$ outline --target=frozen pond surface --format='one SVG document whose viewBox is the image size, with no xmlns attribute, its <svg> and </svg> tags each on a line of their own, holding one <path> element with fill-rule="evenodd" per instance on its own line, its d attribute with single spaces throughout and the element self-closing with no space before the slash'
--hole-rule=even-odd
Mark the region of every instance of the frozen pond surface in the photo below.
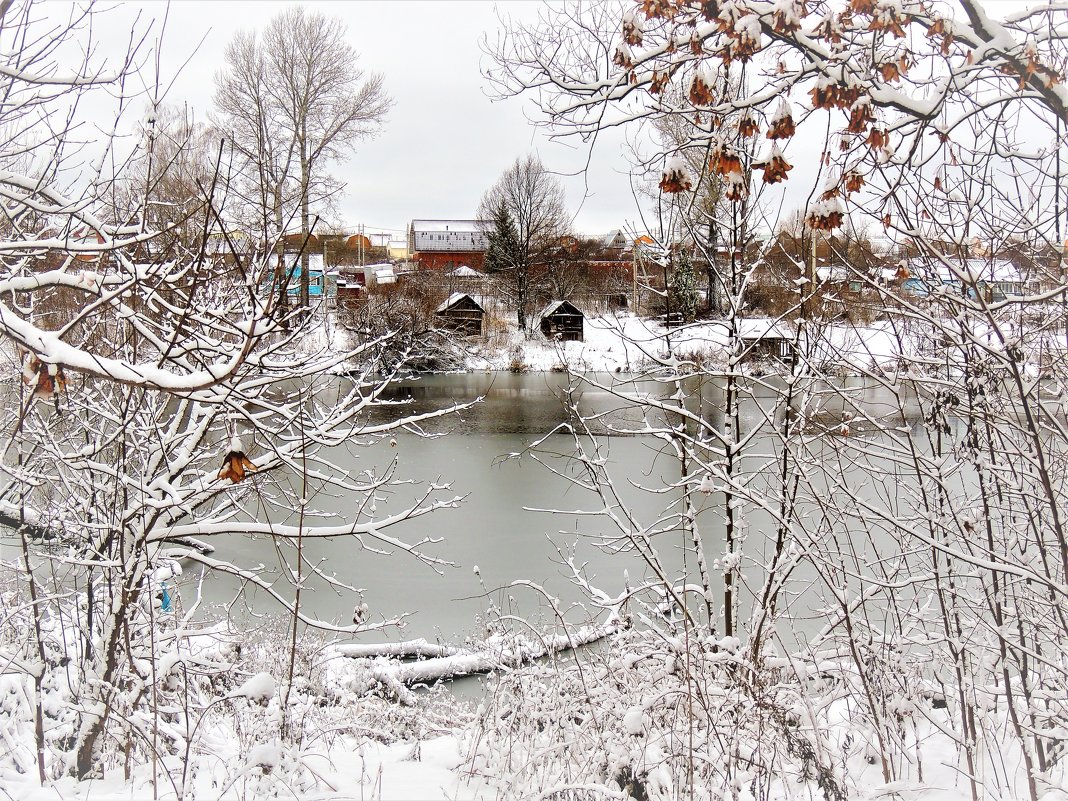
<svg viewBox="0 0 1068 801">
<path fill-rule="evenodd" d="M 588 575 L 610 593 L 622 590 L 624 569 L 635 582 L 646 570 L 636 555 L 604 553 L 579 534 L 595 536 L 605 525 L 596 519 L 527 511 L 532 508 L 588 509 L 595 501 L 528 456 L 508 460 L 568 417 L 560 399 L 568 379 L 562 374 L 497 374 L 429 376 L 398 384 L 391 396 L 412 401 L 402 411 L 415 414 L 483 397 L 483 401 L 457 415 L 434 421 L 431 431 L 448 435 L 424 437 L 411 433 L 397 434 L 395 447 L 387 440 L 371 441 L 338 458 L 348 469 L 381 471 L 396 458 L 396 477 L 413 481 L 377 507 L 379 517 L 413 499 L 428 482 L 449 482 L 454 495 L 465 496 L 459 508 L 440 510 L 389 531 L 411 542 L 429 536 L 443 541 L 426 547 L 426 552 L 456 564 L 436 571 L 404 552 L 386 556 L 359 549 L 351 538 L 305 543 L 306 554 L 325 571 L 362 590 L 372 621 L 408 612 L 405 629 L 367 635 L 373 639 L 424 637 L 455 642 L 486 631 L 481 615 L 493 603 L 506 612 L 536 617 L 546 611 L 535 590 L 528 588 L 501 589 L 518 579 L 537 582 L 565 602 L 580 598 L 566 576 L 564 557 L 574 553 L 577 563 L 585 563 Z M 678 478 L 679 464 L 658 454 L 662 444 L 648 436 L 610 436 L 605 439 L 611 474 L 657 487 Z M 218 556 L 246 563 L 261 562 L 278 575 L 280 561 L 270 540 L 235 536 L 213 539 Z M 320 580 L 312 580 L 301 602 L 306 612 L 347 623 L 352 614 L 351 598 L 341 598 Z M 642 419 L 619 398 L 586 387 L 579 403 L 584 412 L 622 411 L 611 416 L 616 425 L 634 429 Z M 248 588 L 231 611 L 252 626 L 260 614 L 278 612 L 270 601 Z M 205 583 L 205 600 L 215 605 L 237 597 L 238 582 L 215 577 Z M 350 499 L 318 496 L 312 504 L 348 516 L 353 505 Z M 651 515 L 662 502 L 632 488 L 624 494 L 640 509 L 646 505 Z M 572 453 L 570 437 L 554 435 L 546 449 Z M 186 604 L 195 589 L 195 572 L 186 570 L 182 591 Z M 683 555 L 665 542 L 663 557 L 681 568 Z M 646 384 L 642 391 L 662 391 L 656 384 Z M 574 623 L 586 616 L 574 609 Z"/>
<path fill-rule="evenodd" d="M 404 629 L 367 634 L 369 640 L 423 637 L 453 642 L 485 634 L 489 606 L 539 622 L 553 623 L 552 614 L 534 588 L 508 586 L 517 581 L 534 581 L 562 600 L 571 622 L 585 622 L 589 613 L 571 605 L 585 597 L 573 584 L 567 558 L 582 566 L 591 583 L 612 596 L 652 575 L 635 553 L 613 553 L 595 543 L 611 529 L 603 519 L 566 513 L 573 510 L 597 508 L 597 500 L 528 456 L 508 459 L 569 418 L 560 399 L 569 383 L 565 374 L 495 374 L 432 375 L 400 383 L 392 391 L 392 399 L 411 401 L 402 411 L 416 414 L 483 397 L 480 403 L 454 416 L 432 422 L 434 438 L 404 432 L 389 440 L 371 441 L 339 456 L 337 461 L 353 471 L 372 470 L 379 474 L 396 458 L 396 477 L 413 481 L 377 505 L 378 517 L 411 501 L 429 482 L 449 482 L 452 494 L 465 496 L 459 508 L 442 510 L 390 530 L 409 542 L 429 537 L 443 540 L 425 547 L 426 552 L 455 564 L 432 569 L 406 553 L 383 555 L 360 548 L 350 537 L 306 543 L 306 554 L 320 569 L 361 590 L 372 622 L 409 612 Z M 618 435 L 619 428 L 633 431 L 644 426 L 640 412 L 616 393 L 585 386 L 575 398 L 583 415 L 601 414 L 596 428 L 612 476 L 635 516 L 648 526 L 662 513 L 676 490 L 652 494 L 637 487 L 660 489 L 678 480 L 681 468 L 660 439 L 646 434 Z M 205 600 L 214 605 L 232 601 L 231 613 L 252 628 L 260 616 L 278 614 L 277 604 L 235 581 L 217 577 L 205 583 Z M 270 540 L 235 536 L 213 539 L 218 555 L 246 564 L 260 562 L 281 578 L 277 549 Z M 307 613 L 348 623 L 352 615 L 352 596 L 340 597 L 319 578 L 307 582 L 301 605 Z M 724 552 L 723 496 L 697 494 L 699 524 L 710 563 Z M 713 380 L 687 386 L 686 405 L 722 428 L 722 390 Z M 675 578 L 695 565 L 691 544 L 680 532 L 662 534 L 654 545 Z M 855 396 L 869 414 L 901 429 L 903 420 L 891 393 L 858 383 Z M 778 387 L 759 388 L 743 405 L 743 429 L 773 420 Z M 648 381 L 626 383 L 627 376 L 603 374 L 594 377 L 626 397 L 642 392 L 663 397 L 672 394 L 675 386 Z M 747 515 L 747 555 L 760 562 L 773 526 L 758 510 Z M 801 569 L 794 574 L 793 612 L 802 618 L 820 606 L 805 590 L 811 579 Z M 312 504 L 350 520 L 356 512 L 352 499 L 317 496 Z M 754 449 L 752 481 L 759 487 L 761 472 L 774 462 L 772 437 Z M 888 473 L 880 486 L 868 482 L 857 491 L 871 498 L 892 496 L 893 475 Z M 545 442 L 540 450 L 573 454 L 573 439 L 560 433 Z M 822 410 L 822 419 L 838 420 L 846 403 L 835 390 Z M 181 591 L 186 604 L 195 587 L 195 573 L 187 570 Z M 841 454 L 836 452 L 829 469 L 839 470 Z M 275 587 L 292 596 L 283 577 Z M 566 510 L 553 516 L 532 509 Z M 750 589 L 742 588 L 741 603 L 745 606 Z M 827 444 L 840 450 L 843 441 L 835 439 Z M 817 613 L 807 629 L 820 626 Z M 398 415 L 396 407 L 377 414 Z"/>
</svg>

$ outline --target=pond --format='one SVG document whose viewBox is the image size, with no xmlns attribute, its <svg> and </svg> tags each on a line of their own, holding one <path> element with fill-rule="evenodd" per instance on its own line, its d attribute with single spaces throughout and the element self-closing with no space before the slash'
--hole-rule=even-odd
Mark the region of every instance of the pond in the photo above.
<svg viewBox="0 0 1068 801">
<path fill-rule="evenodd" d="M 305 543 L 305 554 L 319 569 L 360 590 L 371 622 L 406 614 L 404 627 L 366 635 L 368 640 L 422 637 L 454 643 L 486 634 L 488 609 L 538 622 L 555 622 L 541 591 L 560 599 L 572 623 L 588 620 L 589 611 L 573 605 L 587 598 L 574 582 L 574 566 L 592 584 L 612 597 L 652 576 L 643 558 L 610 538 L 614 531 L 608 519 L 576 513 L 600 508 L 595 497 L 569 481 L 566 460 L 575 453 L 574 440 L 557 428 L 571 417 L 562 401 L 573 379 L 557 373 L 521 374 L 498 373 L 423 376 L 400 382 L 390 389 L 389 399 L 406 401 L 403 412 L 417 414 L 482 399 L 456 415 L 435 420 L 424 436 L 406 432 L 334 455 L 341 466 L 354 471 L 372 470 L 379 475 L 396 459 L 396 476 L 413 481 L 377 503 L 379 517 L 410 502 L 430 482 L 448 482 L 451 494 L 464 497 L 458 508 L 441 510 L 390 529 L 391 534 L 409 541 L 434 538 L 425 551 L 452 564 L 433 568 L 402 552 L 380 555 L 346 537 Z M 644 416 L 631 401 L 637 395 L 671 396 L 676 385 L 605 374 L 589 376 L 604 389 L 585 383 L 572 393 L 572 401 L 592 426 L 620 501 L 642 525 L 651 526 L 679 494 L 680 465 L 666 442 L 645 432 Z M 893 392 L 858 380 L 855 385 L 815 386 L 815 397 L 827 396 L 812 419 L 836 421 L 859 410 L 890 428 L 919 413 L 913 400 L 903 414 Z M 204 583 L 205 600 L 252 626 L 262 617 L 266 626 L 279 609 L 270 599 L 227 578 L 216 577 Z M 274 544 L 268 539 L 235 536 L 212 539 L 219 556 L 248 564 L 263 563 L 281 591 L 292 596 Z M 353 596 L 336 594 L 323 580 L 313 576 L 301 598 L 305 613 L 346 623 L 352 618 Z M 724 551 L 723 497 L 695 492 L 697 517 L 710 563 Z M 742 409 L 743 430 L 776 420 L 782 381 L 756 382 Z M 722 428 L 723 389 L 720 382 L 686 378 L 686 408 Z M 674 578 L 695 566 L 693 547 L 680 530 L 661 534 L 653 546 Z M 746 552 L 755 565 L 763 561 L 773 523 L 759 506 L 746 514 Z M 770 433 L 750 444 L 749 468 L 756 493 L 778 451 Z M 795 572 L 792 600 L 799 618 L 819 606 L 818 598 L 807 599 L 804 587 L 815 577 L 801 569 Z M 355 502 L 352 498 L 315 497 L 312 505 L 351 520 Z M 832 447 L 831 470 L 841 463 L 841 441 L 815 431 L 809 448 Z M 526 452 L 530 444 L 556 429 L 539 447 L 543 462 L 556 463 L 558 474 Z M 185 572 L 181 588 L 186 604 L 197 583 L 194 570 Z M 886 488 L 868 482 L 857 493 L 871 499 L 885 495 Z M 883 435 L 876 433 L 856 443 L 867 450 Z M 755 587 L 742 586 L 742 605 L 750 604 Z M 379 411 L 380 420 L 399 411 L 394 407 Z"/>
<path fill-rule="evenodd" d="M 546 613 L 546 606 L 531 587 L 507 588 L 513 581 L 534 581 L 567 604 L 583 596 L 568 579 L 567 557 L 584 566 L 587 577 L 607 592 L 616 593 L 623 587 L 625 571 L 636 582 L 646 573 L 642 560 L 634 554 L 608 554 L 590 543 L 606 525 L 596 519 L 568 513 L 550 514 L 533 509 L 574 510 L 591 507 L 591 498 L 528 454 L 511 458 L 569 418 L 562 400 L 569 383 L 565 374 L 496 374 L 428 375 L 392 386 L 388 399 L 409 401 L 402 409 L 405 414 L 418 414 L 482 398 L 479 402 L 424 429 L 425 436 L 402 431 L 389 440 L 369 440 L 364 446 L 333 455 L 341 466 L 354 471 L 373 470 L 379 475 L 396 459 L 396 477 L 412 481 L 376 505 L 379 517 L 412 501 L 429 482 L 449 483 L 449 495 L 464 498 L 457 508 L 440 510 L 390 529 L 390 535 L 414 542 L 428 536 L 442 541 L 425 547 L 426 552 L 454 564 L 432 568 L 402 551 L 385 556 L 362 548 L 350 538 L 314 541 L 303 546 L 310 561 L 347 584 L 361 588 L 371 621 L 408 613 L 403 631 L 385 631 L 368 637 L 396 639 L 418 637 L 455 642 L 485 634 L 484 612 L 493 604 L 503 612 L 535 618 Z M 626 482 L 662 486 L 679 478 L 679 464 L 662 452 L 662 444 L 653 438 L 625 433 L 643 426 L 642 417 L 624 398 L 586 386 L 575 399 L 584 415 L 601 415 L 596 428 L 602 434 L 609 471 L 638 514 L 656 514 L 664 498 L 652 498 Z M 228 605 L 231 613 L 252 625 L 257 617 L 278 612 L 276 603 L 224 576 L 204 583 L 205 602 Z M 219 557 L 246 563 L 263 563 L 274 576 L 285 579 L 274 546 L 268 539 L 234 536 L 212 539 Z M 301 599 L 306 613 L 347 622 L 352 616 L 352 597 L 339 597 L 322 579 L 311 579 Z M 353 499 L 319 496 L 311 501 L 317 508 L 345 517 L 353 507 Z M 654 382 L 625 383 L 625 377 L 603 376 L 617 380 L 619 393 L 670 392 Z M 573 441 L 564 434 L 552 435 L 541 450 L 573 454 Z M 182 581 L 183 598 L 195 590 L 196 571 L 187 569 Z M 673 567 L 682 568 L 683 552 L 662 554 Z M 396 407 L 379 411 L 370 424 L 399 413 Z"/>
</svg>

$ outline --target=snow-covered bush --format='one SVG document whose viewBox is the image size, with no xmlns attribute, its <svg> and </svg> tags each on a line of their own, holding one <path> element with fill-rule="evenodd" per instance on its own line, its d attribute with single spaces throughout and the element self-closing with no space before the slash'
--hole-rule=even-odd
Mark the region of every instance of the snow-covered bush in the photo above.
<svg viewBox="0 0 1068 801">
<path fill-rule="evenodd" d="M 546 798 L 603 798 L 598 788 L 648 799 L 762 797 L 781 794 L 786 787 L 805 781 L 831 798 L 845 798 L 843 765 L 828 741 L 827 721 L 805 709 L 805 689 L 796 677 L 746 664 L 735 643 L 696 637 L 688 641 L 649 630 L 623 633 L 592 653 L 498 677 L 468 738 L 470 771 L 490 779 L 503 793 L 522 793 L 524 787 L 538 786 Z"/>
</svg>

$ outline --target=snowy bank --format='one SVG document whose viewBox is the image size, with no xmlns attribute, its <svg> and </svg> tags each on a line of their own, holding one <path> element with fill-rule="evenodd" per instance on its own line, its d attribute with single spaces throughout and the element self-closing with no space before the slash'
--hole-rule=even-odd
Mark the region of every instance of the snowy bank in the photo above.
<svg viewBox="0 0 1068 801">
<path fill-rule="evenodd" d="M 710 320 L 669 328 L 657 321 L 628 314 L 586 318 L 583 342 L 552 342 L 536 332 L 527 337 L 512 323 L 497 341 L 473 348 L 464 362 L 469 371 L 505 371 L 640 372 L 668 359 L 689 361 L 707 370 L 726 369 L 731 335 L 726 320 Z M 888 323 L 861 326 L 839 323 L 824 325 L 817 330 L 817 343 L 813 351 L 821 367 L 832 365 L 845 370 L 893 369 L 900 361 L 903 354 L 917 350 Z M 739 335 L 748 339 L 772 332 L 791 340 L 796 334 L 796 326 L 789 322 L 765 318 L 740 318 L 738 322 Z"/>
</svg>

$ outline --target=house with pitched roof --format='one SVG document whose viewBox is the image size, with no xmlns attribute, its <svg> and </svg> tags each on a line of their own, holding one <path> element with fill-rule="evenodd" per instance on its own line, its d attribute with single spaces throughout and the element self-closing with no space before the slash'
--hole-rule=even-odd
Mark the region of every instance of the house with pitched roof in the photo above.
<svg viewBox="0 0 1068 801">
<path fill-rule="evenodd" d="M 462 266 L 467 266 L 477 270 L 481 270 L 489 241 L 489 233 L 493 225 L 491 221 L 481 220 L 413 220 L 409 227 L 408 248 L 412 260 L 420 269 L 438 269 L 450 271 Z"/>
</svg>

